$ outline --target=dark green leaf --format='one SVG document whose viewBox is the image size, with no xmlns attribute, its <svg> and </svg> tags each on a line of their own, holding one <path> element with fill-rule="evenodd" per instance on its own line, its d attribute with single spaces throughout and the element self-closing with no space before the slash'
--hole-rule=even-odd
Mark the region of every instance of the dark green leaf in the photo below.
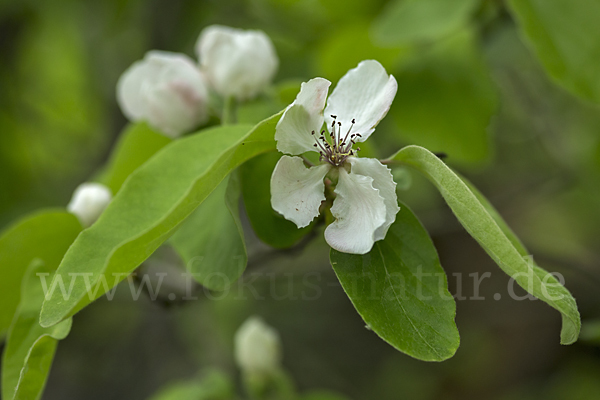
<svg viewBox="0 0 600 400">
<path fill-rule="evenodd" d="M 600 99 L 600 43 L 598 39 L 598 22 L 600 18 L 600 3 L 596 0 L 509 0 L 509 4 L 523 32 L 539 58 L 550 75 L 567 89 L 581 97 L 599 103 Z"/>
<path fill-rule="evenodd" d="M 61 293 L 56 292 L 44 302 L 41 317 L 41 325 L 50 326 L 72 315 L 100 296 L 132 272 L 175 232 L 177 228 L 208 196 L 228 174 L 245 161 L 258 154 L 275 149 L 274 132 L 280 113 L 253 127 L 242 125 L 234 125 L 211 128 L 173 142 L 164 148 L 133 173 L 95 224 L 80 235 L 64 257 L 54 278 L 69 283 L 71 278 L 75 279 L 72 292 L 64 300 Z M 73 273 L 88 273 L 89 281 L 74 278 Z"/>
<path fill-rule="evenodd" d="M 50 265 L 58 265 L 68 247 L 75 239 L 81 230 L 81 225 L 75 216 L 63 210 L 46 210 L 29 215 L 13 224 L 4 231 L 0 237 L 0 287 L 0 336 L 4 335 L 11 323 L 21 297 L 20 288 L 23 277 L 32 260 L 38 258 L 43 260 Z"/>
<path fill-rule="evenodd" d="M 287 220 L 273 209 L 271 205 L 270 179 L 275 166 L 282 155 L 276 152 L 271 152 L 250 160 L 240 167 L 240 172 L 244 202 L 247 214 L 254 231 L 262 241 L 275 248 L 284 248 L 291 247 L 310 231 L 311 226 L 300 229 L 292 222 Z"/>
<path fill-rule="evenodd" d="M 576 302 L 567 289 L 558 282 L 555 277 L 533 263 L 524 247 L 489 203 L 480 193 L 472 191 L 467 184 L 437 157 L 426 149 L 416 146 L 408 146 L 396 153 L 390 160 L 409 165 L 427 176 L 438 189 L 463 226 L 480 244 L 496 263 L 524 289 L 553 307 L 561 313 L 563 324 L 561 334 L 561 344 L 571 344 L 577 340 L 581 324 Z"/>
<path fill-rule="evenodd" d="M 365 255 L 357 255 L 342 253 L 332 249 L 330 257 L 332 265 L 346 293 L 370 329 L 395 348 L 417 359 L 428 361 L 441 361 L 453 356 L 459 345 L 459 335 L 454 321 L 456 309 L 456 305 L 452 296 L 448 291 L 446 275 L 440 264 L 436 250 L 426 230 L 407 206 L 401 204 L 401 209 L 383 241 L 376 242 L 371 252 Z"/>
<path fill-rule="evenodd" d="M 185 221 L 176 233 L 171 237 L 170 242 L 180 255 L 185 263 L 188 271 L 193 274 L 194 278 L 204 286 L 212 290 L 223 290 L 236 281 L 243 272 L 247 264 L 247 253 L 239 213 L 240 187 L 239 180 L 235 172 L 228 176 Z"/>
<path fill-rule="evenodd" d="M 142 123 L 130 124 L 122 134 L 112 154 L 105 171 L 101 175 L 99 181 L 109 187 L 114 194 L 118 192 L 128 176 L 159 150 L 171 142 L 171 139 L 155 131 L 146 124 Z"/>
<path fill-rule="evenodd" d="M 397 45 L 428 41 L 434 41 L 454 32 L 466 25 L 480 2 L 479 0 L 397 0 L 389 4 L 373 24 L 373 35 L 376 42 L 385 45 Z"/>
<path fill-rule="evenodd" d="M 39 317 L 44 297 L 44 288 L 37 274 L 42 274 L 46 277 L 54 272 L 58 265 L 58 260 L 54 260 L 54 264 L 47 264 L 39 258 L 32 262 L 23 280 L 21 300 L 9 332 L 2 363 L 2 399 L 7 400 L 32 400 L 39 399 L 44 388 L 58 342 L 67 336 L 71 328 L 72 320 L 68 319 L 50 328 L 42 328 L 39 323 Z M 56 250 L 67 251 L 68 244 Z"/>
</svg>

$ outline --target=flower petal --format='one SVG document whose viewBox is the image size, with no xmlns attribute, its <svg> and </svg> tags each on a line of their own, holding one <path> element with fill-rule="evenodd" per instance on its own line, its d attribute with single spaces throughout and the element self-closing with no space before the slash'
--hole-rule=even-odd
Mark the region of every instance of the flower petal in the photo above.
<svg viewBox="0 0 600 400">
<path fill-rule="evenodd" d="M 346 133 L 350 127 L 352 119 L 357 120 L 351 133 L 358 133 L 362 136 L 356 141 L 365 141 L 374 130 L 376 126 L 386 115 L 396 94 L 397 88 L 397 83 L 394 77 L 388 74 L 382 65 L 374 60 L 366 60 L 359 63 L 357 67 L 348 71 L 340 80 L 329 98 L 325 112 L 325 120 L 330 127 L 333 120 L 332 115 L 337 115 L 337 121 L 342 123 L 342 133 Z"/>
<path fill-rule="evenodd" d="M 378 228 L 375 232 L 374 241 L 384 239 L 387 232 L 392 223 L 395 221 L 396 215 L 400 209 L 398 205 L 396 190 L 396 184 L 393 179 L 390 169 L 382 164 L 379 160 L 371 158 L 363 158 L 351 157 L 347 160 L 351 165 L 351 173 L 372 177 L 373 179 L 373 187 L 379 191 L 379 195 L 383 198 L 386 209 L 386 218 L 385 223 Z"/>
<path fill-rule="evenodd" d="M 331 167 L 327 164 L 306 168 L 303 161 L 300 157 L 292 157 L 283 155 L 276 166 L 271 177 L 271 204 L 273 208 L 287 219 L 295 223 L 300 228 L 309 225 L 314 218 L 319 215 L 319 209 L 321 202 L 325 200 L 323 179 Z"/>
<path fill-rule="evenodd" d="M 323 111 L 329 87 L 331 83 L 327 80 L 322 78 L 314 78 L 307 82 L 302 84 L 301 89 L 294 102 L 288 106 L 276 127 L 275 139 L 277 142 L 277 147 L 280 152 L 294 155 L 298 155 L 308 151 L 315 151 L 315 139 L 310 132 L 315 131 L 317 136 L 322 127 L 324 119 L 323 115 Z"/>
<path fill-rule="evenodd" d="M 377 189 L 373 187 L 373 178 L 353 173 L 349 173 L 343 168 L 339 168 L 339 180 L 335 192 L 337 196 L 331 209 L 336 220 L 325 229 L 325 239 L 332 248 L 342 252 L 354 254 L 365 254 L 371 250 L 375 241 L 375 231 L 386 222 L 386 206 Z"/>
</svg>

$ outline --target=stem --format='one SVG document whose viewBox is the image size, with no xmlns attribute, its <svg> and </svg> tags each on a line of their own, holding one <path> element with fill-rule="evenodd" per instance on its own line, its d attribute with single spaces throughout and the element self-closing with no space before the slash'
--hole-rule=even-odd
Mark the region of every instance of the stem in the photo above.
<svg viewBox="0 0 600 400">
<path fill-rule="evenodd" d="M 233 96 L 229 96 L 225 98 L 224 102 L 222 115 L 221 122 L 222 125 L 228 125 L 236 123 L 236 112 L 237 104 L 236 100 Z"/>
</svg>

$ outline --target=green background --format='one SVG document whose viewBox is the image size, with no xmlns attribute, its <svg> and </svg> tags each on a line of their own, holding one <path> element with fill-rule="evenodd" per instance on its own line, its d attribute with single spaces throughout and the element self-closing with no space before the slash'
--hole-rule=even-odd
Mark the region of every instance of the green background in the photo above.
<svg viewBox="0 0 600 400">
<path fill-rule="evenodd" d="M 463 295 L 457 301 L 457 322 L 462 342 L 455 356 L 444 363 L 423 363 L 398 352 L 367 330 L 340 286 L 328 261 L 328 248 L 320 238 L 292 255 L 273 253 L 256 238 L 248 238 L 249 268 L 242 282 L 253 281 L 251 286 L 219 295 L 201 292 L 197 301 L 166 307 L 142 297 L 135 303 L 124 286 L 111 302 L 101 299 L 76 316 L 70 336 L 59 345 L 44 399 L 145 399 L 167 384 L 194 377 L 203 367 L 218 367 L 235 374 L 232 358 L 233 333 L 247 316 L 256 312 L 281 332 L 285 365 L 301 390 L 323 388 L 341 392 L 354 399 L 597 399 L 600 395 L 600 336 L 591 329 L 599 311 L 600 168 L 600 8 L 595 0 L 457 1 L 449 11 L 444 0 L 363 1 L 290 0 L 150 1 L 2 0 L 0 8 L 0 229 L 36 208 L 64 206 L 78 184 L 97 175 L 126 123 L 115 101 L 115 84 L 122 71 L 152 48 L 192 54 L 200 30 L 213 23 L 264 30 L 273 40 L 281 62 L 275 82 L 301 82 L 320 75 L 334 82 L 362 59 L 376 58 L 398 79 L 399 91 L 389 114 L 369 141 L 372 153 L 386 158 L 405 145 L 417 144 L 448 155 L 446 162 L 469 178 L 494 204 L 543 268 L 561 273 L 577 301 L 583 320 L 583 338 L 573 346 L 559 346 L 560 315 L 539 301 L 510 299 L 507 278 L 461 227 L 430 183 L 412 172 L 397 193 L 410 206 L 432 235 L 453 294 Z M 476 301 L 471 273 L 492 272 L 481 284 Z M 239 110 L 251 123 L 255 108 Z M 254 281 L 251 272 L 265 273 Z"/>
</svg>

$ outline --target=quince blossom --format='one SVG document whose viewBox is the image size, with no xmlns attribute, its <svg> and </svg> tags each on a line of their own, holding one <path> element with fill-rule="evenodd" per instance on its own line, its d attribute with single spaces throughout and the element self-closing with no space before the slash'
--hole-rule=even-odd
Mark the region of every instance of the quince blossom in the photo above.
<svg viewBox="0 0 600 400">
<path fill-rule="evenodd" d="M 294 102 L 287 107 L 276 128 L 277 149 L 292 156 L 284 155 L 276 165 L 271 180 L 271 203 L 273 208 L 300 228 L 308 225 L 318 215 L 321 204 L 326 199 L 324 181 L 327 175 L 331 182 L 338 181 L 334 191 L 336 195 L 331 211 L 336 220 L 325 229 L 325 239 L 332 248 L 345 253 L 364 254 L 370 251 L 375 241 L 383 239 L 399 210 L 394 182 L 390 170 L 376 159 L 357 157 L 357 149 L 352 148 L 356 143 L 365 141 L 372 134 L 380 120 L 387 114 L 397 90 L 397 82 L 376 60 L 361 61 L 357 67 L 348 71 L 328 98 L 329 81 L 322 78 L 315 78 L 303 84 Z M 320 152 L 321 164 L 307 168 L 302 157 L 297 156 L 309 151 Z M 327 130 L 321 130 L 325 121 Z"/>
<path fill-rule="evenodd" d="M 208 92 L 205 79 L 193 60 L 183 54 L 160 51 L 149 51 L 143 59 L 135 63 L 121 75 L 117 85 L 117 100 L 124 114 L 132 121 L 145 121 L 169 137 L 175 138 L 197 127 L 208 119 Z"/>
<path fill-rule="evenodd" d="M 269 85 L 278 67 L 278 59 L 272 42 L 264 32 L 257 30 L 244 30 L 217 25 L 213 25 L 204 29 L 200 35 L 196 45 L 196 50 L 202 70 L 206 75 L 211 85 L 220 96 L 227 97 L 234 97 L 240 100 L 247 100 L 255 96 Z"/>
</svg>

